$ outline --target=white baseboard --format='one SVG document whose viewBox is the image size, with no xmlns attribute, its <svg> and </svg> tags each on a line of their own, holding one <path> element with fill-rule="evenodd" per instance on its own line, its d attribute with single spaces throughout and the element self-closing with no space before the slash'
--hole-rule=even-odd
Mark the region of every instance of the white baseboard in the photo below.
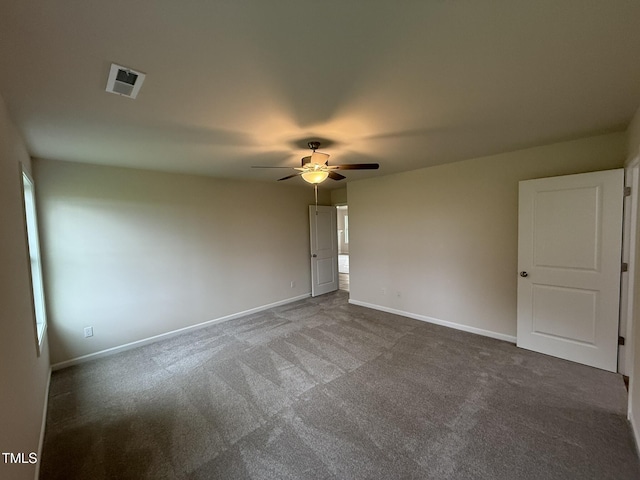
<svg viewBox="0 0 640 480">
<path fill-rule="evenodd" d="M 42 454 L 45 434 L 48 409 L 48 404 L 49 394 L 51 379 L 52 370 L 53 369 L 49 368 L 48 376 L 45 391 L 44 403 L 43 407 L 41 427 L 39 442 L 38 444 L 37 457 L 38 460 L 35 465 L 35 480 L 39 479 L 41 460 L 42 462 Z"/>
<path fill-rule="evenodd" d="M 135 348 L 150 344 L 188 332 L 201 329 L 219 323 L 227 321 L 269 309 L 298 301 L 310 297 L 311 293 L 306 293 L 298 296 L 239 312 L 215 319 L 161 334 L 144 339 L 85 355 L 51 365 L 54 371 L 103 357 L 108 356 Z"/>
<path fill-rule="evenodd" d="M 478 328 L 439 319 L 427 316 L 386 307 L 356 300 L 349 299 L 349 303 L 406 317 L 463 331 L 480 335 L 516 344 L 516 337 Z"/>
</svg>

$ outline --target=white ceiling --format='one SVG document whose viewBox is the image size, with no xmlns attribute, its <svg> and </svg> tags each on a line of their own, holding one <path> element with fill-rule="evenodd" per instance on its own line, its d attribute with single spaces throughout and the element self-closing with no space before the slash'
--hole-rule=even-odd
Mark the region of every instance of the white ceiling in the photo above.
<svg viewBox="0 0 640 480">
<path fill-rule="evenodd" d="M 312 1 L 308 0 L 191 0 L 80 1 L 0 0 L 0 92 L 34 157 L 271 181 L 290 173 L 286 170 L 251 170 L 250 165 L 298 166 L 308 140 L 326 140 L 320 150 L 331 155 L 332 164 L 379 161 L 380 171 L 344 171 L 349 181 L 625 128 L 640 103 L 640 2 L 636 0 L 493 0 Z M 110 63 L 114 62 L 148 74 L 137 99 L 133 100 L 104 92 Z"/>
</svg>

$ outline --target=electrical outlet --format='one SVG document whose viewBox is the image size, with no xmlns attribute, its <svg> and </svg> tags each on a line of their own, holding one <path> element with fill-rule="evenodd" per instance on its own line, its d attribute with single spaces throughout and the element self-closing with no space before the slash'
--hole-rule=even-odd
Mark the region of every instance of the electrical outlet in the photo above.
<svg viewBox="0 0 640 480">
<path fill-rule="evenodd" d="M 381 287 L 381 293 L 383 296 L 386 295 L 386 287 Z"/>
<path fill-rule="evenodd" d="M 295 288 L 295 281 L 291 281 L 290 283 L 290 287 L 293 288 Z"/>
<path fill-rule="evenodd" d="M 85 338 L 92 337 L 93 335 L 93 327 L 89 326 L 84 328 L 84 336 Z"/>
</svg>

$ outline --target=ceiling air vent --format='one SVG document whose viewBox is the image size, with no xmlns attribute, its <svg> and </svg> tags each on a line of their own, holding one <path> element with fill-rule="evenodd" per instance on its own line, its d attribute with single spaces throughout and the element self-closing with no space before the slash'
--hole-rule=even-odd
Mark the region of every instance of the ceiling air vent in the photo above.
<svg viewBox="0 0 640 480">
<path fill-rule="evenodd" d="M 107 82 L 106 91 L 112 93 L 135 99 L 140 89 L 145 78 L 145 74 L 120 65 L 112 64 Z"/>
</svg>

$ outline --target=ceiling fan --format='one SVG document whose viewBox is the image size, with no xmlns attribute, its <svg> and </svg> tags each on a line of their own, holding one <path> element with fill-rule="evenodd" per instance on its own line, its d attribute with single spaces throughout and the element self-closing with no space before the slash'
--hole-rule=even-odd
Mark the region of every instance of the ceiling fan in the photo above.
<svg viewBox="0 0 640 480">
<path fill-rule="evenodd" d="M 277 179 L 280 181 L 300 176 L 307 182 L 316 185 L 330 178 L 337 181 L 347 178 L 334 170 L 349 170 L 378 169 L 380 164 L 374 163 L 351 164 L 337 165 L 329 165 L 328 161 L 329 155 L 315 151 L 320 147 L 320 142 L 316 141 L 309 141 L 308 146 L 312 151 L 312 155 L 301 158 L 301 167 L 253 166 L 251 168 L 292 168 L 300 172 Z"/>
</svg>

